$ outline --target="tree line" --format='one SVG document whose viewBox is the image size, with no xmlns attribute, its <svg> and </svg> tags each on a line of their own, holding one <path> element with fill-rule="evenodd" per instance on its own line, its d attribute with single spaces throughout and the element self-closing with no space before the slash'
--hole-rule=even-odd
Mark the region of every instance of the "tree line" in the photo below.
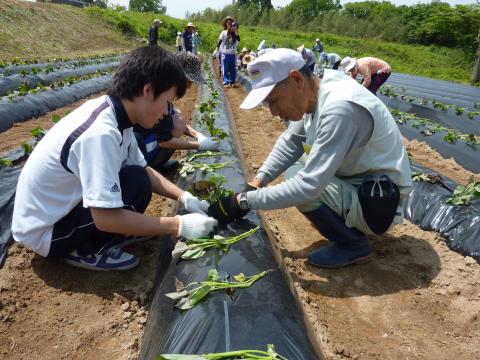
<svg viewBox="0 0 480 360">
<path fill-rule="evenodd" d="M 196 13 L 187 13 L 187 17 L 193 21 L 220 22 L 225 16 L 230 15 L 244 25 L 272 27 L 285 30 L 295 30 L 320 33 L 325 32 L 359 38 L 376 39 L 401 43 L 453 47 L 465 50 L 465 55 L 470 59 L 474 59 L 478 41 L 477 37 L 480 26 L 480 4 L 452 6 L 446 2 L 436 1 L 426 4 L 419 3 L 411 6 L 402 5 L 397 6 L 388 1 L 379 2 L 371 1 L 348 3 L 342 6 L 339 0 L 294 0 L 287 6 L 280 8 L 274 8 L 269 0 L 238 0 L 232 5 L 227 6 L 220 10 L 209 9 Z"/>
</svg>

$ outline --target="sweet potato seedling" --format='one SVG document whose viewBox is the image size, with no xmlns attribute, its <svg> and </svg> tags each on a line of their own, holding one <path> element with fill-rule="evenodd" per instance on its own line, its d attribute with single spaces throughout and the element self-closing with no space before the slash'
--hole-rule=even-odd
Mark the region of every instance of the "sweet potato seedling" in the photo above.
<svg viewBox="0 0 480 360">
<path fill-rule="evenodd" d="M 241 240 L 246 238 L 256 232 L 259 228 L 258 226 L 250 230 L 239 235 L 230 237 L 224 237 L 216 234 L 213 238 L 208 237 L 204 237 L 191 240 L 187 240 L 187 246 L 186 250 L 182 253 L 181 258 L 188 260 L 193 260 L 197 259 L 201 257 L 205 254 L 208 249 L 215 248 L 222 250 L 226 253 L 230 247 Z"/>
</svg>

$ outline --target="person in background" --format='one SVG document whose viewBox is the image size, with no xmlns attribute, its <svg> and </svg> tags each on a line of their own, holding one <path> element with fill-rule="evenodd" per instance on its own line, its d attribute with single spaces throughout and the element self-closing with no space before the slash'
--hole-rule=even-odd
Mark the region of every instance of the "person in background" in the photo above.
<svg viewBox="0 0 480 360">
<path fill-rule="evenodd" d="M 182 32 L 177 32 L 176 43 L 176 50 L 179 52 L 183 51 L 182 38 Z"/>
<path fill-rule="evenodd" d="M 213 58 L 217 58 L 219 69 L 219 75 L 222 76 L 222 67 L 223 69 L 222 60 L 222 56 L 221 49 L 217 46 L 213 54 Z M 228 29 L 235 20 L 230 16 L 226 16 L 221 22 L 223 29 L 219 36 L 219 39 L 224 31 Z"/>
<path fill-rule="evenodd" d="M 154 19 L 152 25 L 149 30 L 149 38 L 148 36 L 149 45 L 158 45 L 158 28 L 164 23 L 159 19 Z"/>
<path fill-rule="evenodd" d="M 186 92 L 187 82 L 183 69 L 174 55 L 158 46 L 146 46 L 134 50 L 125 56 L 117 68 L 106 95 L 88 101 L 72 112 L 52 127 L 31 153 L 19 177 L 12 221 L 12 234 L 15 240 L 42 256 L 50 258 L 64 258 L 68 264 L 90 270 L 125 270 L 135 267 L 139 262 L 137 257 L 122 250 L 123 246 L 129 243 L 127 236 L 154 236 L 161 241 L 160 235 L 181 236 L 191 240 L 209 234 L 218 221 L 204 215 L 209 205 L 169 181 L 155 170 L 148 166 L 137 145 L 133 129 L 136 124 L 151 129 L 168 111 L 168 104 L 176 98 L 181 98 Z M 152 192 L 181 202 L 190 214 L 172 217 L 147 216 L 143 214 L 151 199 Z"/>
<path fill-rule="evenodd" d="M 314 76 L 299 53 L 289 49 L 275 49 L 251 62 L 247 68 L 252 78 L 252 90 L 241 105 L 241 109 L 250 109 L 259 105 L 268 106 L 272 115 L 290 121 L 288 128 L 277 140 L 271 152 L 245 191 L 225 198 L 210 206 L 208 213 L 224 223 L 240 219 L 251 210 L 281 209 L 295 206 L 328 241 L 327 245 L 312 251 L 308 257 L 310 264 L 320 267 L 335 268 L 364 261 L 372 255 L 372 248 L 365 234 L 382 234 L 395 224 L 401 224 L 403 217 L 403 209 L 412 186 L 411 171 L 407 152 L 400 132 L 394 119 L 383 102 L 360 85 L 339 71 L 325 70 L 321 77 Z M 274 185 L 266 186 L 283 173 L 285 180 Z"/>
<path fill-rule="evenodd" d="M 196 29 L 194 24 L 192 22 L 188 22 L 188 23 L 185 30 L 182 35 L 183 39 L 183 47 L 184 51 L 191 52 L 193 52 L 193 35 Z"/>
<path fill-rule="evenodd" d="M 163 174 L 169 174 L 178 167 L 179 162 L 170 158 L 176 150 L 217 150 L 219 142 L 206 136 L 187 125 L 186 120 L 180 111 L 176 109 L 170 103 L 169 110 L 169 114 L 163 119 L 152 129 L 146 129 L 139 125 L 134 126 L 135 134 L 139 147 L 145 158 L 148 165 L 158 170 Z M 201 74 L 201 63 L 198 57 L 188 52 L 178 52 L 176 56 L 183 68 L 187 81 L 187 89 L 194 84 L 200 85 L 207 83 Z M 185 135 L 194 140 L 186 140 L 181 137 Z"/>
<path fill-rule="evenodd" d="M 198 55 L 199 49 L 201 42 L 201 38 L 199 34 L 197 29 L 195 29 L 192 36 L 193 51 L 192 51 L 194 55 Z"/>
<path fill-rule="evenodd" d="M 236 59 L 237 47 L 240 40 L 240 37 L 238 33 L 238 24 L 233 21 L 229 27 L 221 33 L 217 45 L 217 49 L 220 49 L 222 56 L 222 66 L 223 80 L 225 87 L 229 88 L 233 86 L 236 87 Z"/>
<path fill-rule="evenodd" d="M 297 52 L 299 52 L 302 56 L 310 70 L 313 74 L 315 68 L 316 58 L 313 52 L 309 49 L 308 49 L 304 47 L 306 46 L 302 45 L 301 46 L 297 48 Z"/>
<path fill-rule="evenodd" d="M 246 69 L 246 65 L 244 65 L 242 61 L 244 56 L 250 53 L 250 50 L 248 48 L 244 47 L 240 53 L 238 58 L 239 64 L 238 69 Z"/>
<path fill-rule="evenodd" d="M 324 50 L 324 47 L 319 38 L 317 38 L 312 48 L 312 51 L 316 52 L 320 55 Z"/>
<path fill-rule="evenodd" d="M 327 63 L 329 64 L 330 68 L 334 70 L 338 70 L 338 68 L 341 63 L 341 58 L 338 54 L 334 53 L 330 53 L 326 54 Z"/>
<path fill-rule="evenodd" d="M 391 74 L 391 68 L 388 63 L 380 59 L 372 57 L 358 58 L 360 59 L 353 58 L 346 56 L 341 63 L 341 64 L 345 72 L 350 74 L 353 79 L 355 79 L 359 73 L 363 78 L 362 85 L 375 95 L 377 91 L 383 83 L 385 83 Z"/>
</svg>

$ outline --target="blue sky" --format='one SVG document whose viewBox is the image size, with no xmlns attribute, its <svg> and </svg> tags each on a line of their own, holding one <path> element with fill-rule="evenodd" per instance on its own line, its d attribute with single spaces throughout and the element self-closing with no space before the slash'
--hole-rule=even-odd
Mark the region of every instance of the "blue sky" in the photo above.
<svg viewBox="0 0 480 360">
<path fill-rule="evenodd" d="M 169 15 L 178 18 L 184 18 L 186 11 L 193 12 L 197 12 L 209 7 L 217 9 L 222 8 L 226 5 L 231 4 L 231 0 L 178 0 L 162 0 L 163 5 L 167 7 L 167 15 Z M 432 1 L 407 0 L 391 0 L 389 1 L 397 5 L 410 5 L 421 2 L 422 3 L 428 3 Z M 452 0 L 447 2 L 453 5 L 460 4 L 466 4 L 475 3 L 475 0 Z M 284 6 L 291 2 L 291 0 L 272 0 L 272 4 L 275 6 Z M 128 6 L 129 0 L 109 0 L 113 4 L 117 4 L 125 6 Z M 344 1 L 346 0 L 341 0 L 342 3 L 353 2 L 352 0 Z"/>
</svg>

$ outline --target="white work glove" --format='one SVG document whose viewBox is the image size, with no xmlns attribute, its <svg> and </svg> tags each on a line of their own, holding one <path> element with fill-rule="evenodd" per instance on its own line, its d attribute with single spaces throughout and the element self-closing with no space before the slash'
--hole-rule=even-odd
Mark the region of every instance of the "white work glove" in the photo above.
<svg viewBox="0 0 480 360">
<path fill-rule="evenodd" d="M 207 201 L 199 199 L 187 191 L 185 191 L 178 200 L 185 208 L 187 212 L 194 213 L 198 213 L 206 215 L 209 205 Z"/>
<path fill-rule="evenodd" d="M 200 140 L 206 139 L 206 136 L 201 133 L 197 131 L 197 135 L 196 137 L 197 141 L 202 141 Z"/>
<path fill-rule="evenodd" d="M 179 215 L 179 227 L 178 236 L 182 237 L 189 240 L 194 239 L 208 235 L 219 222 L 215 219 L 201 214 L 188 214 L 186 215 Z"/>
<path fill-rule="evenodd" d="M 216 48 L 212 54 L 212 57 L 215 58 L 217 57 L 218 53 L 218 49 Z"/>
<path fill-rule="evenodd" d="M 217 149 L 219 145 L 219 141 L 212 140 L 212 138 L 207 137 L 201 140 L 197 138 L 199 145 L 199 150 L 203 151 L 204 150 L 208 151 L 215 150 Z"/>
</svg>

